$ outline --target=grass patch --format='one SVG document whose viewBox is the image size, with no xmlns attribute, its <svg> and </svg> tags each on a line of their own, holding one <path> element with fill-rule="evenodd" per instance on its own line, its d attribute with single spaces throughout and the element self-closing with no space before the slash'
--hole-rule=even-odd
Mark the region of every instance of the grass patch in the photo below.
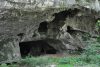
<svg viewBox="0 0 100 67">
<path fill-rule="evenodd" d="M 36 66 L 40 66 L 40 67 L 46 67 L 53 64 L 55 64 L 56 65 L 56 67 L 73 67 L 75 66 L 78 67 L 78 66 L 84 66 L 84 65 L 88 65 L 89 66 L 89 65 L 92 65 L 91 67 L 95 65 L 95 66 L 98 66 L 99 62 L 98 63 L 94 63 L 95 61 L 91 62 L 91 63 L 87 63 L 86 61 L 83 60 L 83 57 L 79 56 L 78 57 L 63 57 L 63 58 L 52 58 L 52 57 L 31 57 L 31 58 L 22 59 L 21 61 L 16 64 L 12 64 L 12 65 L 6 65 L 6 64 L 3 64 L 0 67 L 36 67 Z M 100 55 L 99 55 L 100 58 Z M 93 65 L 93 64 L 95 64 Z M 95 58 L 94 58 L 95 59 Z M 100 59 L 99 59 L 100 60 Z"/>
<path fill-rule="evenodd" d="M 58 64 L 57 67 L 75 67 L 73 65 L 69 64 Z"/>
</svg>

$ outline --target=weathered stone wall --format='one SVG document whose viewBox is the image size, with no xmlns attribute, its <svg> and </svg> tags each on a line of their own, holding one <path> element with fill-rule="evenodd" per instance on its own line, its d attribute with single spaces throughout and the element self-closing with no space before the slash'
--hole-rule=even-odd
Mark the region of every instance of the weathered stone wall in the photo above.
<svg viewBox="0 0 100 67">
<path fill-rule="evenodd" d="M 48 9 L 45 11 L 29 11 L 31 12 L 25 11 L 14 9 L 3 9 L 2 11 L 1 9 L 0 18 L 0 30 L 1 28 L 0 35 L 0 55 L 1 59 L 0 57 L 0 62 L 3 61 L 9 60 L 7 62 L 20 59 L 21 55 L 20 57 L 19 42 L 28 41 L 36 40 L 40 40 L 42 36 L 38 36 L 40 35 L 38 32 L 39 24 L 44 21 L 48 20 L 48 19 L 53 13 L 61 11 L 58 9 Z M 36 37 L 33 36 L 36 35 Z M 63 10 L 62 8 L 61 10 Z"/>
</svg>

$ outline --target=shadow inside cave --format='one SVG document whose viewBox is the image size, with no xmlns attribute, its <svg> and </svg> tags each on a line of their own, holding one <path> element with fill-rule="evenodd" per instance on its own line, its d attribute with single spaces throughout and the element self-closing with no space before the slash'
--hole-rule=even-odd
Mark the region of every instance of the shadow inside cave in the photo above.
<svg viewBox="0 0 100 67">
<path fill-rule="evenodd" d="M 20 51 L 22 58 L 29 56 L 38 56 L 48 54 L 56 54 L 57 50 L 55 49 L 46 42 L 47 41 L 41 40 L 37 40 L 39 41 L 35 41 L 21 42 L 19 43 L 20 49 Z"/>
</svg>

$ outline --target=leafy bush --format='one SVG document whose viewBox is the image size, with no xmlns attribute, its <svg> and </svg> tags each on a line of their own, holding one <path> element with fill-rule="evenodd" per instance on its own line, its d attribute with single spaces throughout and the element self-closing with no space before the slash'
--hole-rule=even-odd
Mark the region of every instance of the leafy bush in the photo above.
<svg viewBox="0 0 100 67">
<path fill-rule="evenodd" d="M 96 30 L 99 30 L 100 28 L 100 20 L 97 20 L 96 25 Z"/>
<path fill-rule="evenodd" d="M 7 64 L 1 64 L 0 67 L 8 67 Z"/>
<path fill-rule="evenodd" d="M 96 24 L 95 28 L 97 32 L 99 35 L 99 37 L 97 37 L 97 42 L 99 42 L 100 44 L 100 18 L 98 18 L 97 22 L 96 20 Z"/>
<path fill-rule="evenodd" d="M 98 37 L 97 38 L 97 42 L 99 42 L 100 44 L 100 36 Z"/>
<path fill-rule="evenodd" d="M 84 54 L 83 52 L 81 60 L 86 62 L 89 63 L 98 63 L 99 65 L 100 59 L 100 43 L 96 42 L 92 42 L 90 43 L 89 43 L 87 47 L 85 49 Z"/>
</svg>

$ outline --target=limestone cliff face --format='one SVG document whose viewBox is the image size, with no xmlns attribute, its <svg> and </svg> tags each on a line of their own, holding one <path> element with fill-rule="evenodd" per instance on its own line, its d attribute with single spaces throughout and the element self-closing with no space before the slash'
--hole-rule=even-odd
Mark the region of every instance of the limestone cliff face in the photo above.
<svg viewBox="0 0 100 67">
<path fill-rule="evenodd" d="M 41 0 L 43 1 L 39 0 L 0 0 L 0 8 L 7 8 L 7 9 L 11 8 L 24 9 L 30 9 L 37 8 L 35 9 L 39 8 L 44 9 L 47 7 L 47 8 L 50 7 L 69 7 L 74 4 L 78 4 L 85 7 L 92 9 L 96 9 L 94 10 L 99 11 L 100 10 L 99 5 L 100 7 L 99 3 L 100 4 L 99 0 Z"/>
<path fill-rule="evenodd" d="M 98 0 L 94 1 L 90 0 L 91 1 L 83 0 L 44 0 L 5 0 L 0 0 L 0 62 L 2 63 L 6 61 L 9 62 L 20 60 L 21 57 L 19 43 L 23 42 L 32 41 L 44 40 L 46 42 L 56 50 L 59 52 L 65 51 L 69 49 L 76 50 L 80 49 L 79 48 L 83 49 L 85 46 L 84 42 L 82 40 L 82 35 L 85 33 L 90 33 L 91 35 L 96 34 L 95 27 L 96 20 L 99 16 L 99 2 Z"/>
</svg>

